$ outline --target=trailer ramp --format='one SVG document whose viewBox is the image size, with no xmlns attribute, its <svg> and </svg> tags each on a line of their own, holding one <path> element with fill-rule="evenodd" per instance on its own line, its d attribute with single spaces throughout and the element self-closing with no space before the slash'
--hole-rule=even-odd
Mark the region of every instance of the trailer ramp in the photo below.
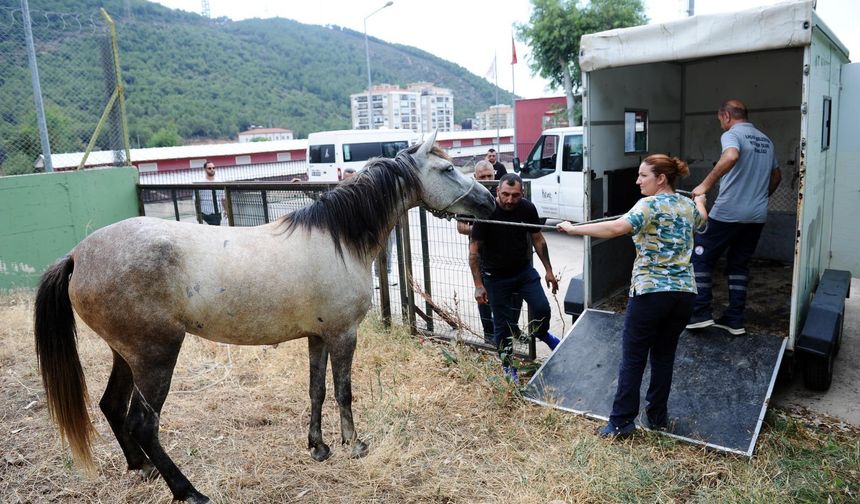
<svg viewBox="0 0 860 504">
<path fill-rule="evenodd" d="M 752 456 L 786 344 L 786 339 L 768 335 L 749 335 L 734 337 L 716 327 L 693 332 L 685 331 L 681 336 L 676 355 L 672 390 L 669 401 L 670 428 L 666 435 L 691 443 L 704 445 L 718 450 Z M 617 384 L 617 375 L 621 357 L 621 339 L 624 315 L 588 309 L 579 317 L 565 338 L 527 384 L 524 397 L 533 402 L 603 420 L 608 420 Z M 645 395 L 650 377 L 650 364 L 646 369 L 641 390 L 642 408 L 636 422 L 643 429 Z"/>
</svg>

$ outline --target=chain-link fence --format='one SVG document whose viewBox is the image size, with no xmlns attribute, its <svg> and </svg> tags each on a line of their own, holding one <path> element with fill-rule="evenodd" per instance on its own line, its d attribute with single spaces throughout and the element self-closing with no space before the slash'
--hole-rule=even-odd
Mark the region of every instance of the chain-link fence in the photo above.
<svg viewBox="0 0 860 504">
<path fill-rule="evenodd" d="M 29 55 L 26 39 L 26 17 L 20 3 L 16 1 L 0 4 L 0 127 L 0 175 L 18 174 L 44 170 L 31 67 L 33 54 L 37 65 L 46 127 L 52 153 L 84 152 L 92 140 L 92 149 L 114 151 L 110 165 L 126 165 L 120 102 L 117 92 L 117 60 L 107 19 L 100 12 L 60 13 L 31 9 L 29 13 L 34 52 Z M 100 122 L 100 133 L 93 138 Z"/>
</svg>

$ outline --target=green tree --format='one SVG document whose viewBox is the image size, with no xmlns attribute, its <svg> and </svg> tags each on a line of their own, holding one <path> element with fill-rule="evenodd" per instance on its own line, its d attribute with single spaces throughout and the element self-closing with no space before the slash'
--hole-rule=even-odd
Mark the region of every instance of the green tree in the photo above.
<svg viewBox="0 0 860 504">
<path fill-rule="evenodd" d="M 555 88 L 562 87 L 567 98 L 568 122 L 576 125 L 574 114 L 574 92 L 578 92 L 582 84 L 578 58 L 581 37 L 586 34 L 612 29 L 639 25 L 647 22 L 642 0 L 592 0 L 583 7 L 579 7 L 577 0 L 532 0 L 533 9 L 529 22 L 517 26 L 518 37 L 532 48 L 533 61 L 530 65 L 533 75 L 538 75 L 550 81 L 551 86 Z"/>
<path fill-rule="evenodd" d="M 172 122 L 160 128 L 147 140 L 146 145 L 148 147 L 168 147 L 180 145 L 182 142 L 182 138 L 180 135 L 176 124 Z"/>
</svg>

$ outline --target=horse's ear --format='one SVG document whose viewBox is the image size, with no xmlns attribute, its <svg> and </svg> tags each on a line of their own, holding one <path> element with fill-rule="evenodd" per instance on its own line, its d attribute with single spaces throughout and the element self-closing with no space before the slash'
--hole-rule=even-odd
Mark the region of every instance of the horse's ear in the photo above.
<svg viewBox="0 0 860 504">
<path fill-rule="evenodd" d="M 430 137 L 424 142 L 416 153 L 418 155 L 424 157 L 429 153 L 435 143 L 435 139 L 437 134 L 437 130 L 434 130 Z"/>
</svg>

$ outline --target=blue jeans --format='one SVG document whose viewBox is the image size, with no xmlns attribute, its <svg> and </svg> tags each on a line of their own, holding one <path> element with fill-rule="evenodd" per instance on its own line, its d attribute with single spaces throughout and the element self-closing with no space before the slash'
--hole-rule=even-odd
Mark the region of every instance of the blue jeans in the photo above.
<svg viewBox="0 0 860 504">
<path fill-rule="evenodd" d="M 646 363 L 650 356 L 651 368 L 651 377 L 646 396 L 646 413 L 652 425 L 666 422 L 668 416 L 667 405 L 671 386 L 675 354 L 679 337 L 690 317 L 695 294 L 686 292 L 657 292 L 630 297 L 628 301 L 622 339 L 622 359 L 619 371 L 617 388 L 610 420 L 616 426 L 625 426 L 634 420 L 639 412 L 641 384 Z"/>
<path fill-rule="evenodd" d="M 520 311 L 512 302 L 514 293 L 519 293 L 521 299 L 528 303 L 530 315 L 534 319 L 529 321 L 529 332 L 539 339 L 544 339 L 549 329 L 551 312 L 550 306 L 543 289 L 540 276 L 534 268 L 529 265 L 516 274 L 508 276 L 502 276 L 484 273 L 482 277 L 487 294 L 493 318 L 494 334 L 494 342 L 497 347 L 504 366 L 510 366 L 513 349 L 513 339 L 516 329 Z"/>
<path fill-rule="evenodd" d="M 743 325 L 749 272 L 749 262 L 756 248 L 764 223 L 730 223 L 709 219 L 705 233 L 695 235 L 695 244 L 692 260 L 698 293 L 695 301 L 693 314 L 697 317 L 712 318 L 712 272 L 716 263 L 723 253 L 726 253 L 726 274 L 728 278 L 728 290 L 729 305 L 722 315 L 728 321 Z"/>
</svg>

